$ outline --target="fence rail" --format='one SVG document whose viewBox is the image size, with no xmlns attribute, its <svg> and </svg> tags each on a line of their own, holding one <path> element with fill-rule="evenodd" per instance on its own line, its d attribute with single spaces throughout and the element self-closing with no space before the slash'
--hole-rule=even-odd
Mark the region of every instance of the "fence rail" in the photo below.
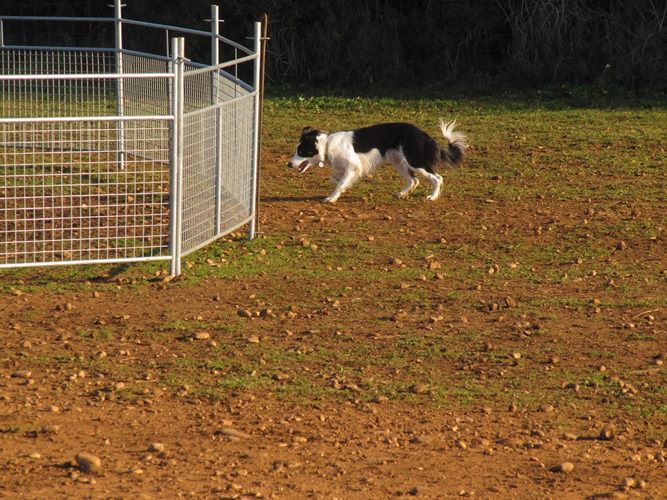
<svg viewBox="0 0 667 500">
<path fill-rule="evenodd" d="M 0 268 L 169 260 L 172 275 L 180 274 L 180 258 L 247 224 L 250 238 L 255 234 L 260 94 L 259 90 L 261 25 L 255 24 L 254 47 L 250 49 L 218 35 L 218 7 L 211 7 L 211 32 L 123 19 L 120 0 L 115 0 L 114 17 L 102 18 L 0 16 L 0 228 Z M 93 48 L 11 45 L 11 25 L 27 21 L 88 23 L 109 21 L 115 26 L 114 47 Z M 123 48 L 123 26 L 141 26 L 169 39 L 172 32 L 188 36 L 208 36 L 211 40 L 211 61 L 188 61 L 185 54 L 186 36 L 174 37 L 162 55 Z M 220 44 L 230 45 L 236 57 L 230 60 L 218 61 Z"/>
</svg>

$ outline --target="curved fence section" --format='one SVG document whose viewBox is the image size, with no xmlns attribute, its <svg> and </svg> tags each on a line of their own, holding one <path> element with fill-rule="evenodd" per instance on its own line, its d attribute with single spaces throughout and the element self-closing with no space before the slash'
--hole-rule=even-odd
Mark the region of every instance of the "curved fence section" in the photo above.
<svg viewBox="0 0 667 500">
<path fill-rule="evenodd" d="M 259 90 L 261 25 L 256 24 L 252 49 L 219 36 L 217 7 L 212 7 L 211 31 L 201 31 L 122 19 L 120 2 L 116 0 L 113 18 L 57 18 L 0 16 L 0 268 L 50 265 L 169 260 L 172 274 L 179 274 L 181 257 L 248 223 L 252 238 L 255 229 L 260 95 Z M 111 23 L 114 28 L 114 47 L 70 47 L 66 43 L 35 47 L 12 39 L 12 28 L 25 22 L 43 24 L 60 21 L 75 23 Z M 123 48 L 123 29 L 141 29 L 164 41 L 164 54 Z M 186 39 L 203 36 L 211 40 L 211 58 L 204 63 L 186 58 Z M 232 57 L 220 62 L 221 48 Z"/>
</svg>

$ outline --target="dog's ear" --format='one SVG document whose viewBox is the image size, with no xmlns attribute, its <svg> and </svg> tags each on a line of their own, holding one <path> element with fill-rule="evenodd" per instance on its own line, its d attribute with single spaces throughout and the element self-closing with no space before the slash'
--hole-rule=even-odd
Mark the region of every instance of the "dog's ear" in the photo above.
<svg viewBox="0 0 667 500">
<path fill-rule="evenodd" d="M 317 132 L 317 130 L 309 126 L 303 128 L 302 133 L 301 135 L 304 136 L 311 134 L 314 132 Z"/>
</svg>

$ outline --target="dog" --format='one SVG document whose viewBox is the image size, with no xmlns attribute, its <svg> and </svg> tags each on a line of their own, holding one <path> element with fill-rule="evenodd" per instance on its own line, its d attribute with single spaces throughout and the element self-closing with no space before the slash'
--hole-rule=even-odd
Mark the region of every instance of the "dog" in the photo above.
<svg viewBox="0 0 667 500">
<path fill-rule="evenodd" d="M 406 198 L 419 186 L 418 174 L 429 180 L 432 186 L 432 192 L 426 197 L 430 201 L 436 201 L 440 195 L 443 179 L 436 171 L 437 164 L 442 164 L 453 167 L 462 164 L 467 146 L 465 135 L 455 130 L 456 122 L 452 121 L 446 124 L 440 119 L 440 128 L 448 147 L 443 148 L 427 133 L 414 125 L 407 123 L 388 123 L 374 125 L 349 131 L 341 131 L 329 134 L 309 127 L 303 129 L 295 154 L 288 160 L 288 167 L 297 169 L 301 175 L 315 165 L 322 167 L 329 165 L 333 170 L 331 180 L 336 186 L 334 190 L 323 202 L 335 203 L 341 195 L 359 180 L 374 172 L 381 164 L 388 163 L 393 165 L 406 181 L 406 186 L 397 194 L 400 199 Z"/>
</svg>

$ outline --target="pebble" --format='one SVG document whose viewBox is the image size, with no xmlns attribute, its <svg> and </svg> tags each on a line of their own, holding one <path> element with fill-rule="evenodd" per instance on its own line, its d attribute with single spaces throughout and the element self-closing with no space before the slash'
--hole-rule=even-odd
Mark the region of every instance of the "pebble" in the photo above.
<svg viewBox="0 0 667 500">
<path fill-rule="evenodd" d="M 96 456 L 90 453 L 86 452 L 82 452 L 77 454 L 75 458 L 76 463 L 77 463 L 82 471 L 90 473 L 98 472 L 101 468 L 101 460 Z"/>
<path fill-rule="evenodd" d="M 425 384 L 419 383 L 412 385 L 409 389 L 411 393 L 416 394 L 424 394 L 428 392 L 428 388 Z"/>
<path fill-rule="evenodd" d="M 599 435 L 599 439 L 602 440 L 609 441 L 613 440 L 616 436 L 616 429 L 614 424 L 608 424 L 600 431 Z"/>
<path fill-rule="evenodd" d="M 627 477 L 628 478 L 624 478 L 624 479 L 621 486 L 625 489 L 630 489 L 635 487 L 636 483 L 635 479 Z"/>
<path fill-rule="evenodd" d="M 41 459 L 41 454 L 37 452 L 34 452 L 29 454 L 29 458 L 34 459 L 34 460 Z"/>
<path fill-rule="evenodd" d="M 514 308 L 518 307 L 518 304 L 516 300 L 511 296 L 507 296 L 505 299 L 505 303 L 508 308 Z"/>
<path fill-rule="evenodd" d="M 153 452 L 160 453 L 164 452 L 165 448 L 164 444 L 157 442 L 153 442 L 155 443 L 151 443 L 148 449 L 148 450 Z"/>
<path fill-rule="evenodd" d="M 196 332 L 192 334 L 191 338 L 195 340 L 208 340 L 211 336 L 209 332 L 203 331 L 199 331 L 201 332 Z"/>
<path fill-rule="evenodd" d="M 235 438 L 242 438 L 246 439 L 252 437 L 252 436 L 246 433 L 233 428 L 228 428 L 226 427 L 221 429 L 216 432 L 218 434 L 224 435 Z"/>
<path fill-rule="evenodd" d="M 260 343 L 260 338 L 256 335 L 251 335 L 251 336 L 247 338 L 247 342 L 250 343 L 256 344 Z"/>
<path fill-rule="evenodd" d="M 555 465 L 550 469 L 552 472 L 556 472 L 563 473 L 567 474 L 573 471 L 574 467 L 574 465 L 570 462 L 563 462 L 563 463 Z"/>
<path fill-rule="evenodd" d="M 252 312 L 249 310 L 245 308 L 239 308 L 237 309 L 237 313 L 240 317 L 247 318 L 251 318 L 252 316 Z"/>
<path fill-rule="evenodd" d="M 48 434 L 55 434 L 61 429 L 60 425 L 54 424 L 48 424 L 44 426 L 43 426 L 41 430 L 43 433 Z"/>
</svg>

